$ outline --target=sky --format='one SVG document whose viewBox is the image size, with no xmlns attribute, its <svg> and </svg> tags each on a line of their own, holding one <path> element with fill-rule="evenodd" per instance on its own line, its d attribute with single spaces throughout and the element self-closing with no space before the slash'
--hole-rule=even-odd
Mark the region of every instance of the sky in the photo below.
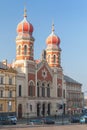
<svg viewBox="0 0 87 130">
<path fill-rule="evenodd" d="M 46 48 L 46 39 L 49 35 L 51 32 L 51 28 L 53 20 L 54 22 L 55 34 L 61 39 L 60 48 L 62 49 L 61 56 L 61 63 L 63 70 L 64 74 L 69 76 L 75 80 L 82 84 L 82 91 L 87 95 L 87 44 L 87 0 L 0 0 L 0 61 L 7 59 L 8 63 L 12 63 L 16 56 L 16 42 L 15 42 L 17 34 L 16 30 L 18 23 L 22 21 L 24 12 L 24 7 L 26 7 L 27 11 L 27 20 L 32 24 L 34 28 L 33 37 L 35 38 L 34 47 L 34 55 L 35 59 L 40 59 L 42 50 Z"/>
</svg>

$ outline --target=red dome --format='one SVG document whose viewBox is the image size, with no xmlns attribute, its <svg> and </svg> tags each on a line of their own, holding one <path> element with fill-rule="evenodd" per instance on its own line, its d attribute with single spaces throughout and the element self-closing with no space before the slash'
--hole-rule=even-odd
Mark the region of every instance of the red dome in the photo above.
<svg viewBox="0 0 87 130">
<path fill-rule="evenodd" d="M 52 32 L 48 37 L 46 40 L 46 43 L 49 44 L 60 44 L 60 39 L 56 34 L 55 36 L 54 29 L 54 24 L 52 24 Z"/>
<path fill-rule="evenodd" d="M 31 33 L 31 35 L 33 31 L 33 27 L 32 24 L 27 21 L 25 17 L 24 17 L 23 21 L 19 23 L 17 27 L 17 31 L 18 33 L 23 32 Z"/>
<path fill-rule="evenodd" d="M 46 38 L 46 43 L 49 44 L 60 44 L 60 38 L 54 34 L 50 34 L 52 35 L 48 36 L 47 40 Z"/>
</svg>

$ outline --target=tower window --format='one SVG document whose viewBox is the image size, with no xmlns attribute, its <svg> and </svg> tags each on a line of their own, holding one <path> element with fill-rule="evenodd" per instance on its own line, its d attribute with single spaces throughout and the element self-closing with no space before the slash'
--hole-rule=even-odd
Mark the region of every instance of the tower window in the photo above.
<svg viewBox="0 0 87 130">
<path fill-rule="evenodd" d="M 31 43 L 30 48 L 30 55 L 33 56 L 33 45 Z"/>
<path fill-rule="evenodd" d="M 50 54 L 48 57 L 48 63 L 50 63 Z"/>
<path fill-rule="evenodd" d="M 21 53 L 21 46 L 19 46 L 18 49 L 18 55 L 22 54 Z"/>
<path fill-rule="evenodd" d="M 27 55 L 27 45 L 25 45 L 24 48 L 24 55 Z"/>
<path fill-rule="evenodd" d="M 54 54 L 53 59 L 54 63 L 56 63 L 56 56 Z"/>
</svg>

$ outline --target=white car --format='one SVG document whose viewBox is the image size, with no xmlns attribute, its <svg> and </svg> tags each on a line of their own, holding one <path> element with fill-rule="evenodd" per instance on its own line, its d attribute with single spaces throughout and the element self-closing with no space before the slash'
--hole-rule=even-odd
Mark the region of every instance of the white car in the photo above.
<svg viewBox="0 0 87 130">
<path fill-rule="evenodd" d="M 12 124 L 16 124 L 17 122 L 17 118 L 14 116 L 8 116 L 8 117 Z"/>
<path fill-rule="evenodd" d="M 85 116 L 80 117 L 80 122 L 81 124 L 86 123 L 87 123 L 87 115 L 83 115 Z"/>
</svg>

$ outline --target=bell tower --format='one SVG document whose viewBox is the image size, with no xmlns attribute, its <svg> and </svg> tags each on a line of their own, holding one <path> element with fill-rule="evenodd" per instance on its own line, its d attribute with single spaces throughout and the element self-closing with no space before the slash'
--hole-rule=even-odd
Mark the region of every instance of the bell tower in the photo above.
<svg viewBox="0 0 87 130">
<path fill-rule="evenodd" d="M 32 35 L 33 31 L 33 27 L 31 23 L 27 21 L 27 18 L 26 9 L 24 9 L 24 19 L 18 24 L 17 29 L 16 45 L 16 60 L 19 60 L 17 61 L 22 60 L 26 60 L 24 59 L 29 60 L 33 61 L 34 59 L 34 39 Z"/>
<path fill-rule="evenodd" d="M 54 24 L 52 24 L 52 30 L 51 34 L 47 37 L 46 42 L 47 46 L 46 51 L 46 59 L 50 67 L 56 67 L 60 68 L 61 66 L 60 56 L 61 54 L 61 50 L 59 44 L 60 46 L 60 39 L 56 34 L 55 36 L 54 29 Z"/>
</svg>

